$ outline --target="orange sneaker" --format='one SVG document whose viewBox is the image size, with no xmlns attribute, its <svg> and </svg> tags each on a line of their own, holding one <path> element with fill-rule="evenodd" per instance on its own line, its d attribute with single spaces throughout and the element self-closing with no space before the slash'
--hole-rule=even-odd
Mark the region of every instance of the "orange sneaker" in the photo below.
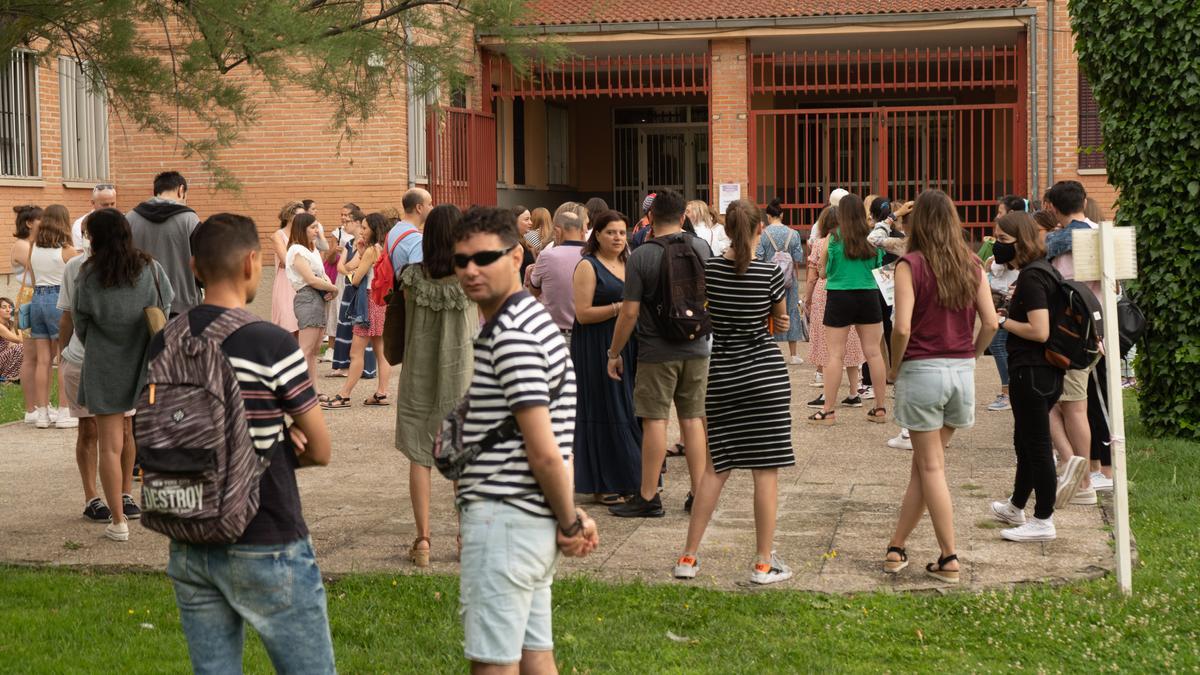
<svg viewBox="0 0 1200 675">
<path fill-rule="evenodd" d="M 678 562 L 674 568 L 674 577 L 678 579 L 692 579 L 696 577 L 699 567 L 698 558 L 694 555 L 686 554 L 681 556 Z"/>
</svg>

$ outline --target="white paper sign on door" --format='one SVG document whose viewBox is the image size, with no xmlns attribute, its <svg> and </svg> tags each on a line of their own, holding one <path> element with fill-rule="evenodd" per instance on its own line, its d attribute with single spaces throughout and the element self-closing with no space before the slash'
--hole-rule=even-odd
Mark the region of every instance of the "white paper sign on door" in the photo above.
<svg viewBox="0 0 1200 675">
<path fill-rule="evenodd" d="M 741 198 L 741 188 L 739 183 L 722 183 L 719 187 L 719 211 L 722 215 L 726 213 L 729 205 L 733 202 Z"/>
</svg>

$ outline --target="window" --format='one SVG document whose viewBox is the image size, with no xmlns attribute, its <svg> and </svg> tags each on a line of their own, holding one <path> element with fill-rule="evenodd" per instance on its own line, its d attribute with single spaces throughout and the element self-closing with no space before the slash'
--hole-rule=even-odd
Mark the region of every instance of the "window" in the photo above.
<svg viewBox="0 0 1200 675">
<path fill-rule="evenodd" d="M 492 112 L 495 117 L 497 133 L 496 138 L 497 176 L 499 184 L 505 182 L 506 138 L 505 128 L 504 102 L 500 97 L 493 95 L 491 101 Z M 494 95 L 498 90 L 499 86 L 493 85 L 492 90 Z"/>
<path fill-rule="evenodd" d="M 40 175 L 37 116 L 37 68 L 34 53 L 22 50 L 11 50 L 7 64 L 0 70 L 0 176 L 35 177 Z"/>
<path fill-rule="evenodd" d="M 103 91 L 94 91 L 81 64 L 70 57 L 60 57 L 58 61 L 59 71 L 61 122 L 63 145 L 63 178 L 69 180 L 95 181 L 108 179 L 108 139 L 106 98 Z"/>
<path fill-rule="evenodd" d="M 514 97 L 512 105 L 513 142 L 514 184 L 523 185 L 526 179 L 525 154 L 525 119 L 524 100 L 520 97 Z"/>
<path fill-rule="evenodd" d="M 463 84 L 452 86 L 450 94 L 450 106 L 457 108 L 466 108 L 468 104 L 467 95 L 467 85 Z"/>
<path fill-rule="evenodd" d="M 438 94 L 436 87 L 431 88 L 424 96 L 420 95 L 420 66 L 408 64 L 408 93 L 407 110 L 408 114 L 409 180 L 414 183 L 428 183 L 427 120 L 427 108 L 437 104 Z"/>
<path fill-rule="evenodd" d="M 1078 119 L 1079 136 L 1078 141 L 1079 169 L 1106 169 L 1105 156 L 1101 149 L 1103 141 L 1098 112 L 1098 104 L 1094 96 L 1091 86 L 1081 70 L 1078 76 L 1079 85 L 1078 90 Z"/>
<path fill-rule="evenodd" d="M 548 183 L 552 185 L 566 185 L 570 183 L 569 166 L 569 120 L 567 108 L 547 104 L 547 138 L 548 160 L 547 173 Z"/>
</svg>

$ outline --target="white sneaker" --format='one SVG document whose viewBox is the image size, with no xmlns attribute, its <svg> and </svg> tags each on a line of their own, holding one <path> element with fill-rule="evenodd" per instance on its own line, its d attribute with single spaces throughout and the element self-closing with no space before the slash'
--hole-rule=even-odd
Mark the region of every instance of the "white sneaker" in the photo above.
<svg viewBox="0 0 1200 675">
<path fill-rule="evenodd" d="M 37 408 L 35 412 L 36 416 L 36 420 L 34 426 L 39 429 L 48 429 L 51 425 L 51 421 L 48 412 L 46 408 Z"/>
<path fill-rule="evenodd" d="M 320 363 L 332 363 L 333 359 L 332 354 L 332 350 L 328 350 L 323 354 L 321 355 L 318 361 Z"/>
<path fill-rule="evenodd" d="M 55 422 L 59 416 L 59 408 L 47 408 L 48 418 L 51 423 Z"/>
<path fill-rule="evenodd" d="M 1100 472 L 1094 472 L 1090 475 L 1092 486 L 1096 492 L 1111 491 L 1113 488 L 1113 479 L 1105 476 Z"/>
<path fill-rule="evenodd" d="M 794 355 L 790 357 L 790 363 L 793 365 L 799 365 L 804 363 L 803 358 L 798 355 Z"/>
<path fill-rule="evenodd" d="M 1008 395 L 999 394 L 993 402 L 988 405 L 986 409 L 994 412 L 1011 410 L 1011 403 Z"/>
<path fill-rule="evenodd" d="M 699 566 L 698 558 L 693 555 L 685 555 L 680 557 L 679 561 L 674 568 L 673 574 L 676 579 L 691 579 L 695 578 L 698 572 Z"/>
<path fill-rule="evenodd" d="M 756 584 L 763 585 L 776 583 L 788 580 L 793 576 L 793 572 L 773 551 L 770 561 L 765 563 L 756 563 L 751 576 L 751 582 Z"/>
<path fill-rule="evenodd" d="M 1085 490 L 1079 490 L 1071 499 L 1069 503 L 1073 505 L 1096 505 L 1098 502 L 1096 491 L 1093 487 L 1090 487 Z"/>
<path fill-rule="evenodd" d="M 1044 519 L 1032 518 L 1027 522 L 1015 528 L 1001 530 L 1001 537 L 1009 541 L 1024 542 L 1038 542 L 1053 541 L 1056 537 L 1055 527 L 1051 518 Z"/>
<path fill-rule="evenodd" d="M 1088 461 L 1078 456 L 1072 456 L 1068 461 L 1057 483 L 1055 508 L 1062 508 L 1066 506 L 1077 492 Z"/>
<path fill-rule="evenodd" d="M 79 424 L 79 420 L 71 416 L 68 408 L 63 408 L 59 410 L 54 426 L 59 429 L 64 429 L 77 428 Z"/>
<path fill-rule="evenodd" d="M 822 373 L 818 372 L 814 375 L 814 380 L 811 384 L 812 387 L 817 388 L 823 388 L 823 377 Z"/>
<path fill-rule="evenodd" d="M 105 537 L 114 541 L 128 541 L 129 537 L 129 531 L 128 520 L 119 524 L 111 523 L 107 525 L 104 534 Z"/>
<path fill-rule="evenodd" d="M 875 394 L 872 386 L 868 385 L 859 388 L 858 395 L 864 400 L 871 400 L 875 399 Z"/>
<path fill-rule="evenodd" d="M 1009 499 L 1002 501 L 995 501 L 991 503 L 991 510 L 993 515 L 1001 521 L 1009 524 L 1019 526 L 1026 523 L 1026 517 L 1024 511 L 1014 506 Z"/>
<path fill-rule="evenodd" d="M 24 414 L 24 420 L 25 424 L 32 426 L 36 424 L 37 418 L 37 411 L 35 410 L 33 411 L 29 411 Z"/>
<path fill-rule="evenodd" d="M 888 447 L 895 449 L 908 450 L 912 451 L 912 445 L 910 436 L 908 434 L 907 430 L 902 429 L 900 433 L 896 437 L 889 439 L 886 443 Z"/>
</svg>

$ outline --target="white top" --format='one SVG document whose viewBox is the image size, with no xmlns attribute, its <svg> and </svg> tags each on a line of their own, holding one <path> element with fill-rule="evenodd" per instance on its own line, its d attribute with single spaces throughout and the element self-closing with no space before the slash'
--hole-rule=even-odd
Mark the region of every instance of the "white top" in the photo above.
<svg viewBox="0 0 1200 675">
<path fill-rule="evenodd" d="M 286 251 L 286 275 L 294 290 L 298 291 L 307 285 L 304 279 L 295 269 L 294 265 L 297 257 L 302 257 L 307 261 L 311 271 L 317 277 L 324 278 L 325 274 L 322 260 L 318 253 L 299 244 L 294 244 Z"/>
<path fill-rule="evenodd" d="M 730 244 L 730 239 L 727 235 L 724 226 L 718 223 L 711 226 L 705 223 L 701 222 L 692 224 L 695 230 L 696 236 L 706 241 L 712 250 L 713 256 L 720 256 L 726 251 Z"/>
<path fill-rule="evenodd" d="M 82 227 L 83 221 L 94 211 L 90 211 L 74 221 L 71 228 L 71 234 L 73 246 L 77 249 L 82 250 L 90 248 L 90 243 L 83 235 Z"/>
<path fill-rule="evenodd" d="M 24 266 L 15 260 L 11 260 L 12 274 L 16 276 L 19 284 L 29 285 L 32 281 L 32 277 Z"/>
<path fill-rule="evenodd" d="M 31 253 L 31 267 L 38 287 L 44 287 L 61 286 L 66 263 L 63 259 L 63 251 L 62 247 L 50 248 L 45 248 L 34 246 Z"/>
<path fill-rule="evenodd" d="M 1008 295 L 1012 294 L 1012 288 L 1019 276 L 1020 270 L 1016 270 L 1010 269 L 1003 265 L 993 263 L 990 267 L 988 276 L 990 288 L 995 291 Z"/>
</svg>

